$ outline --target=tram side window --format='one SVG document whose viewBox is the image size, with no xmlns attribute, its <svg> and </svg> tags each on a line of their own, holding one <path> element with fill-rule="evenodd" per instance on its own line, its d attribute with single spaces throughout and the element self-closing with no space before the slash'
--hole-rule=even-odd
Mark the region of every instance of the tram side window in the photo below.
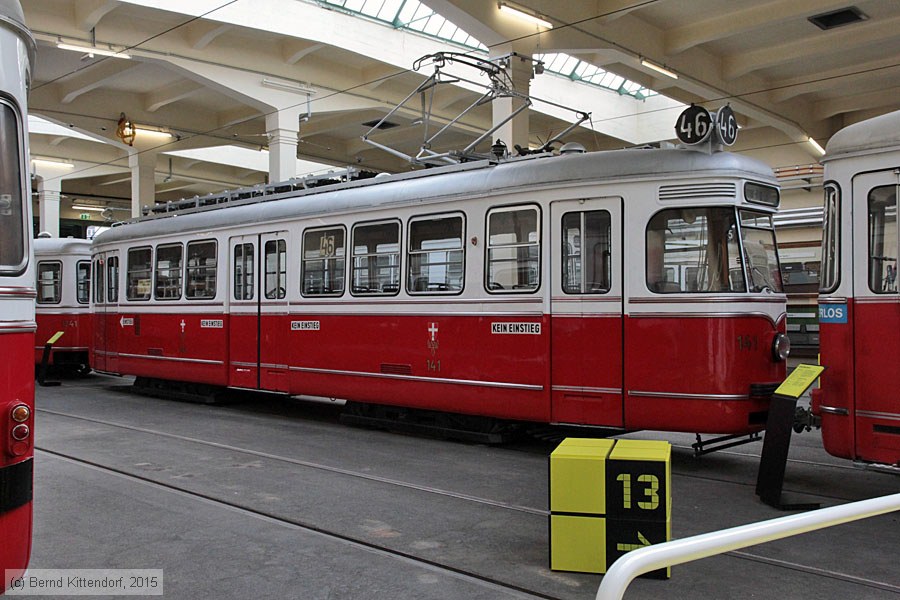
<svg viewBox="0 0 900 600">
<path fill-rule="evenodd" d="M 119 260 L 117 256 L 107 258 L 107 301 L 111 303 L 118 303 L 119 289 Z M 99 300 L 102 300 L 102 292 L 95 297 Z M 98 276 L 98 280 L 102 280 L 102 276 Z"/>
<path fill-rule="evenodd" d="M 97 258 L 94 262 L 93 278 L 94 280 L 94 290 L 93 290 L 95 302 L 102 303 L 105 295 L 103 260 Z"/>
<path fill-rule="evenodd" d="M 37 266 L 38 272 L 38 288 L 37 303 L 42 304 L 58 304 L 61 300 L 61 288 L 62 264 L 57 261 L 40 261 Z"/>
<path fill-rule="evenodd" d="M 608 292 L 610 288 L 611 258 L 611 221 L 609 211 L 572 212 L 565 214 L 562 219 L 562 288 L 565 293 L 574 294 L 595 294 Z"/>
<path fill-rule="evenodd" d="M 396 221 L 361 225 L 354 227 L 352 231 L 352 244 L 353 252 L 351 292 L 355 295 L 396 295 L 400 290 L 400 224 Z"/>
<path fill-rule="evenodd" d="M 265 264 L 265 297 L 268 299 L 281 299 L 285 298 L 287 285 L 286 280 L 286 242 L 282 239 L 268 240 L 265 244 L 264 250 Z"/>
<path fill-rule="evenodd" d="M 751 292 L 775 292 L 779 293 L 783 291 L 781 272 L 778 256 L 773 223 L 770 214 L 744 210 L 739 211 L 741 233 L 748 281 Z"/>
<path fill-rule="evenodd" d="M 869 286 L 872 292 L 881 294 L 898 293 L 897 272 L 898 238 L 896 185 L 874 188 L 868 195 L 868 229 L 869 267 L 868 272 Z"/>
<path fill-rule="evenodd" d="M 488 214 L 488 246 L 487 251 L 486 288 L 492 292 L 531 292 L 537 290 L 540 285 L 540 219 L 537 207 L 512 207 L 492 210 Z"/>
<path fill-rule="evenodd" d="M 828 184 L 825 188 L 822 258 L 820 273 L 820 291 L 824 293 L 830 293 L 835 291 L 839 283 L 840 243 L 840 190 L 835 184 Z"/>
<path fill-rule="evenodd" d="M 129 249 L 128 253 L 127 276 L 127 290 L 126 295 L 128 300 L 149 300 L 151 292 L 152 254 L 151 247 L 141 248 Z"/>
<path fill-rule="evenodd" d="M 182 268 L 183 248 L 181 244 L 159 246 L 157 250 L 156 265 L 155 298 L 159 300 L 173 300 L 180 299 L 182 295 Z"/>
<path fill-rule="evenodd" d="M 16 113 L 10 105 L 0 101 L 0 154 L 3 158 L 4 165 L 0 172 L 0 237 L 0 272 L 9 273 L 18 273 L 23 269 L 26 261 L 26 245 L 24 215 L 24 195 L 22 187 L 22 175 L 23 171 L 19 121 Z"/>
<path fill-rule="evenodd" d="M 79 261 L 76 266 L 76 299 L 78 303 L 87 304 L 89 301 L 91 265 L 89 261 Z"/>
<path fill-rule="evenodd" d="M 649 290 L 656 293 L 685 293 L 744 292 L 746 288 L 741 261 L 740 247 L 734 208 L 685 208 L 664 210 L 653 216 L 648 225 L 646 236 L 646 282 Z"/>
<path fill-rule="evenodd" d="M 301 267 L 301 292 L 303 296 L 339 296 L 343 294 L 345 279 L 345 230 L 342 226 L 325 229 L 307 230 L 304 234 Z"/>
<path fill-rule="evenodd" d="M 408 254 L 409 266 L 407 284 L 407 291 L 414 294 L 433 293 L 458 293 L 463 289 L 464 279 L 463 219 L 461 215 L 446 215 L 421 218 L 409 223 L 409 250 Z"/>
<path fill-rule="evenodd" d="M 234 248 L 234 259 L 233 263 L 234 267 L 234 285 L 233 290 L 234 298 L 238 300 L 252 300 L 254 297 L 254 246 L 251 242 L 244 244 L 237 244 Z"/>
<path fill-rule="evenodd" d="M 216 297 L 217 273 L 217 243 L 213 240 L 206 241 L 196 241 L 187 243 L 187 259 L 186 274 L 187 284 L 185 296 L 189 299 L 208 299 Z"/>
</svg>

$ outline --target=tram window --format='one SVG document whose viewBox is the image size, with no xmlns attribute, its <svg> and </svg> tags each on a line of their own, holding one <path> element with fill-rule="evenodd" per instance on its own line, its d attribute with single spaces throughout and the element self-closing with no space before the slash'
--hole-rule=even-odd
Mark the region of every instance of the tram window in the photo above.
<svg viewBox="0 0 900 600">
<path fill-rule="evenodd" d="M 26 244 L 24 214 L 23 171 L 19 120 L 16 113 L 10 105 L 0 101 L 0 156 L 4 157 L 4 166 L 0 171 L 0 238 L 0 273 L 20 273 L 26 264 Z"/>
<path fill-rule="evenodd" d="M 345 230 L 342 226 L 325 229 L 307 230 L 304 234 L 301 268 L 301 292 L 303 296 L 339 296 L 343 294 L 345 278 Z"/>
<path fill-rule="evenodd" d="M 266 241 L 264 249 L 265 265 L 265 297 L 268 299 L 283 299 L 286 295 L 286 242 L 282 239 Z"/>
<path fill-rule="evenodd" d="M 611 254 L 611 220 L 609 211 L 572 212 L 562 216 L 562 288 L 565 293 L 574 294 L 588 294 L 607 293 L 610 288 Z"/>
<path fill-rule="evenodd" d="M 126 295 L 128 300 L 149 300 L 151 292 L 152 249 L 148 247 L 144 248 L 129 249 L 128 254 L 127 277 L 127 288 Z"/>
<path fill-rule="evenodd" d="M 37 304 L 58 304 L 61 300 L 61 288 L 62 264 L 57 261 L 40 261 L 37 266 L 38 274 L 38 287 Z"/>
<path fill-rule="evenodd" d="M 898 238 L 896 185 L 873 188 L 868 197 L 868 230 L 869 266 L 868 270 L 869 288 L 876 294 L 898 293 L 897 272 Z"/>
<path fill-rule="evenodd" d="M 189 299 L 208 299 L 216 297 L 217 273 L 217 243 L 213 240 L 188 242 L 187 247 L 187 254 L 186 277 L 187 283 L 185 296 Z"/>
<path fill-rule="evenodd" d="M 234 248 L 234 259 L 233 263 L 234 267 L 234 298 L 238 300 L 252 300 L 254 297 L 254 267 L 255 263 L 254 252 L 254 245 L 250 242 L 245 244 L 237 244 Z"/>
<path fill-rule="evenodd" d="M 91 265 L 89 261 L 79 261 L 76 266 L 76 299 L 78 303 L 86 304 L 89 302 Z"/>
<path fill-rule="evenodd" d="M 536 207 L 516 207 L 492 210 L 488 214 L 488 246 L 487 251 L 486 288 L 492 292 L 531 292 L 537 290 L 540 284 L 540 246 L 539 213 Z"/>
<path fill-rule="evenodd" d="M 458 293 L 463 289 L 464 279 L 463 221 L 462 215 L 428 217 L 411 221 L 409 225 L 409 269 L 407 283 L 407 291 L 414 294 L 433 293 Z"/>
<path fill-rule="evenodd" d="M 822 250 L 822 260 L 820 274 L 820 291 L 824 293 L 830 293 L 835 291 L 839 283 L 840 243 L 840 189 L 834 184 L 827 184 L 825 188 L 823 235 Z"/>
<path fill-rule="evenodd" d="M 182 268 L 183 248 L 181 244 L 160 246 L 157 248 L 156 265 L 155 298 L 159 300 L 173 300 L 180 299 L 182 295 Z"/>
<path fill-rule="evenodd" d="M 649 290 L 656 293 L 686 293 L 741 292 L 746 291 L 734 208 L 684 208 L 662 210 L 651 219 L 646 232 L 646 281 Z"/>
<path fill-rule="evenodd" d="M 779 264 L 774 228 L 770 214 L 741 210 L 740 215 L 741 236 L 743 244 L 749 291 L 754 292 L 770 291 L 779 293 L 783 291 L 781 272 Z"/>
<path fill-rule="evenodd" d="M 93 272 L 94 286 L 93 292 L 94 294 L 95 302 L 102 303 L 105 296 L 103 261 L 102 259 L 96 259 L 94 262 L 94 268 Z"/>
<path fill-rule="evenodd" d="M 396 295 L 400 290 L 400 223 L 392 222 L 375 223 L 355 226 L 352 231 L 352 242 L 353 256 L 351 280 L 351 294 L 356 295 Z"/>
<path fill-rule="evenodd" d="M 119 289 L 119 261 L 117 256 L 106 258 L 107 266 L 107 301 L 113 303 L 118 302 Z M 97 300 L 102 300 L 102 293 L 96 296 Z"/>
</svg>

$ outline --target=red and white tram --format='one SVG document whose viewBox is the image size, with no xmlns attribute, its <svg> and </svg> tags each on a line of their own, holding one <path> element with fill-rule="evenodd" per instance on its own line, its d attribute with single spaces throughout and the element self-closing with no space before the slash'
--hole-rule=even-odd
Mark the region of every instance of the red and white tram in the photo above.
<svg viewBox="0 0 900 600">
<path fill-rule="evenodd" d="M 34 301 L 35 297 L 34 271 L 30 243 L 32 225 L 30 183 L 27 166 L 26 97 L 35 50 L 34 41 L 25 26 L 22 11 L 18 0 L 3 0 L 0 4 L 0 233 L 0 355 L 0 443 L 0 573 L 3 577 L 0 594 L 8 587 L 10 579 L 26 568 L 30 557 L 32 533 L 33 427 L 34 387 L 32 359 L 35 327 Z"/>
<path fill-rule="evenodd" d="M 89 349 L 92 338 L 92 318 L 89 306 L 91 253 L 89 240 L 69 238 L 55 239 L 39 237 L 33 241 L 37 276 L 36 319 L 37 323 L 36 344 L 34 349 L 35 365 L 41 365 L 45 344 L 59 332 L 64 334 L 50 346 L 49 366 L 72 369 L 79 373 L 89 373 Z"/>
<path fill-rule="evenodd" d="M 895 112 L 847 127 L 834 135 L 828 143 L 823 159 L 825 187 L 825 218 L 819 307 L 821 363 L 827 367 L 821 378 L 821 388 L 813 392 L 812 412 L 820 417 L 825 448 L 830 454 L 866 463 L 900 466 L 900 397 L 895 380 L 900 353 L 900 292 L 898 288 L 898 187 L 900 180 L 900 112 Z"/>
<path fill-rule="evenodd" d="M 760 162 L 730 153 L 707 153 L 684 149 L 641 149 L 475 162 L 306 189 L 302 181 L 278 193 L 221 204 L 214 198 L 195 200 L 196 206 L 115 226 L 94 239 L 94 369 L 151 379 L 344 398 L 359 407 L 401 407 L 518 421 L 696 432 L 747 433 L 763 428 L 771 390 L 785 377 L 785 307 L 771 218 L 780 197 L 772 171 Z"/>
</svg>

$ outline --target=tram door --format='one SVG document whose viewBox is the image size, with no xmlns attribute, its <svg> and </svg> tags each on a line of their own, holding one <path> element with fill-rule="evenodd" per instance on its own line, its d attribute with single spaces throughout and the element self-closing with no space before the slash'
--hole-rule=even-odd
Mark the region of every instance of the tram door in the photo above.
<svg viewBox="0 0 900 600">
<path fill-rule="evenodd" d="M 287 346 L 285 342 L 290 325 L 287 296 L 287 254 L 288 234 L 284 231 L 234 237 L 229 242 L 230 262 L 229 385 L 242 388 L 288 392 Z"/>
<path fill-rule="evenodd" d="M 118 250 L 95 255 L 92 268 L 94 283 L 93 299 L 94 303 L 93 324 L 93 351 L 91 367 L 96 370 L 110 372 L 118 372 L 118 337 L 119 329 L 127 325 L 124 316 L 119 314 L 119 285 L 120 267 Z"/>
<path fill-rule="evenodd" d="M 551 419 L 558 423 L 592 424 L 615 427 L 623 426 L 623 367 L 622 198 L 605 198 L 555 202 L 551 204 L 551 240 L 553 261 L 551 267 L 551 348 L 552 372 Z"/>
<path fill-rule="evenodd" d="M 900 295 L 898 276 L 900 241 L 898 234 L 898 172 L 892 170 L 858 175 L 853 181 L 854 209 L 854 291 L 853 324 L 855 371 L 855 454 L 864 460 L 894 462 L 900 446 L 900 406 L 897 399 L 897 367 L 900 362 Z"/>
</svg>

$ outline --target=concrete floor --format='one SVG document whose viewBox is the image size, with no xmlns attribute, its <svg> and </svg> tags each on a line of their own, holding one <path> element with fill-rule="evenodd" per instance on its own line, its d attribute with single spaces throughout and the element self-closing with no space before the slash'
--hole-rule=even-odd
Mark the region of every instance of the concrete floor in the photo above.
<svg viewBox="0 0 900 600">
<path fill-rule="evenodd" d="M 166 598 L 428 599 L 529 598 L 593 599 L 601 576 L 554 572 L 548 570 L 547 457 L 554 443 L 534 441 L 491 447 L 346 427 L 337 422 L 338 406 L 256 395 L 229 406 L 212 407 L 143 397 L 129 393 L 129 380 L 93 375 L 37 391 L 34 548 L 30 568 L 104 568 L 163 569 Z M 898 513 L 674 567 L 670 581 L 637 580 L 625 598 L 761 598 L 872 599 L 900 597 Z M 673 441 L 673 539 L 784 515 L 758 501 L 754 494 L 760 442 L 696 459 L 689 448 L 694 436 L 645 432 L 629 436 Z M 784 488 L 803 498 L 828 506 L 900 491 L 900 478 L 858 470 L 825 454 L 815 432 L 794 437 Z"/>
</svg>

